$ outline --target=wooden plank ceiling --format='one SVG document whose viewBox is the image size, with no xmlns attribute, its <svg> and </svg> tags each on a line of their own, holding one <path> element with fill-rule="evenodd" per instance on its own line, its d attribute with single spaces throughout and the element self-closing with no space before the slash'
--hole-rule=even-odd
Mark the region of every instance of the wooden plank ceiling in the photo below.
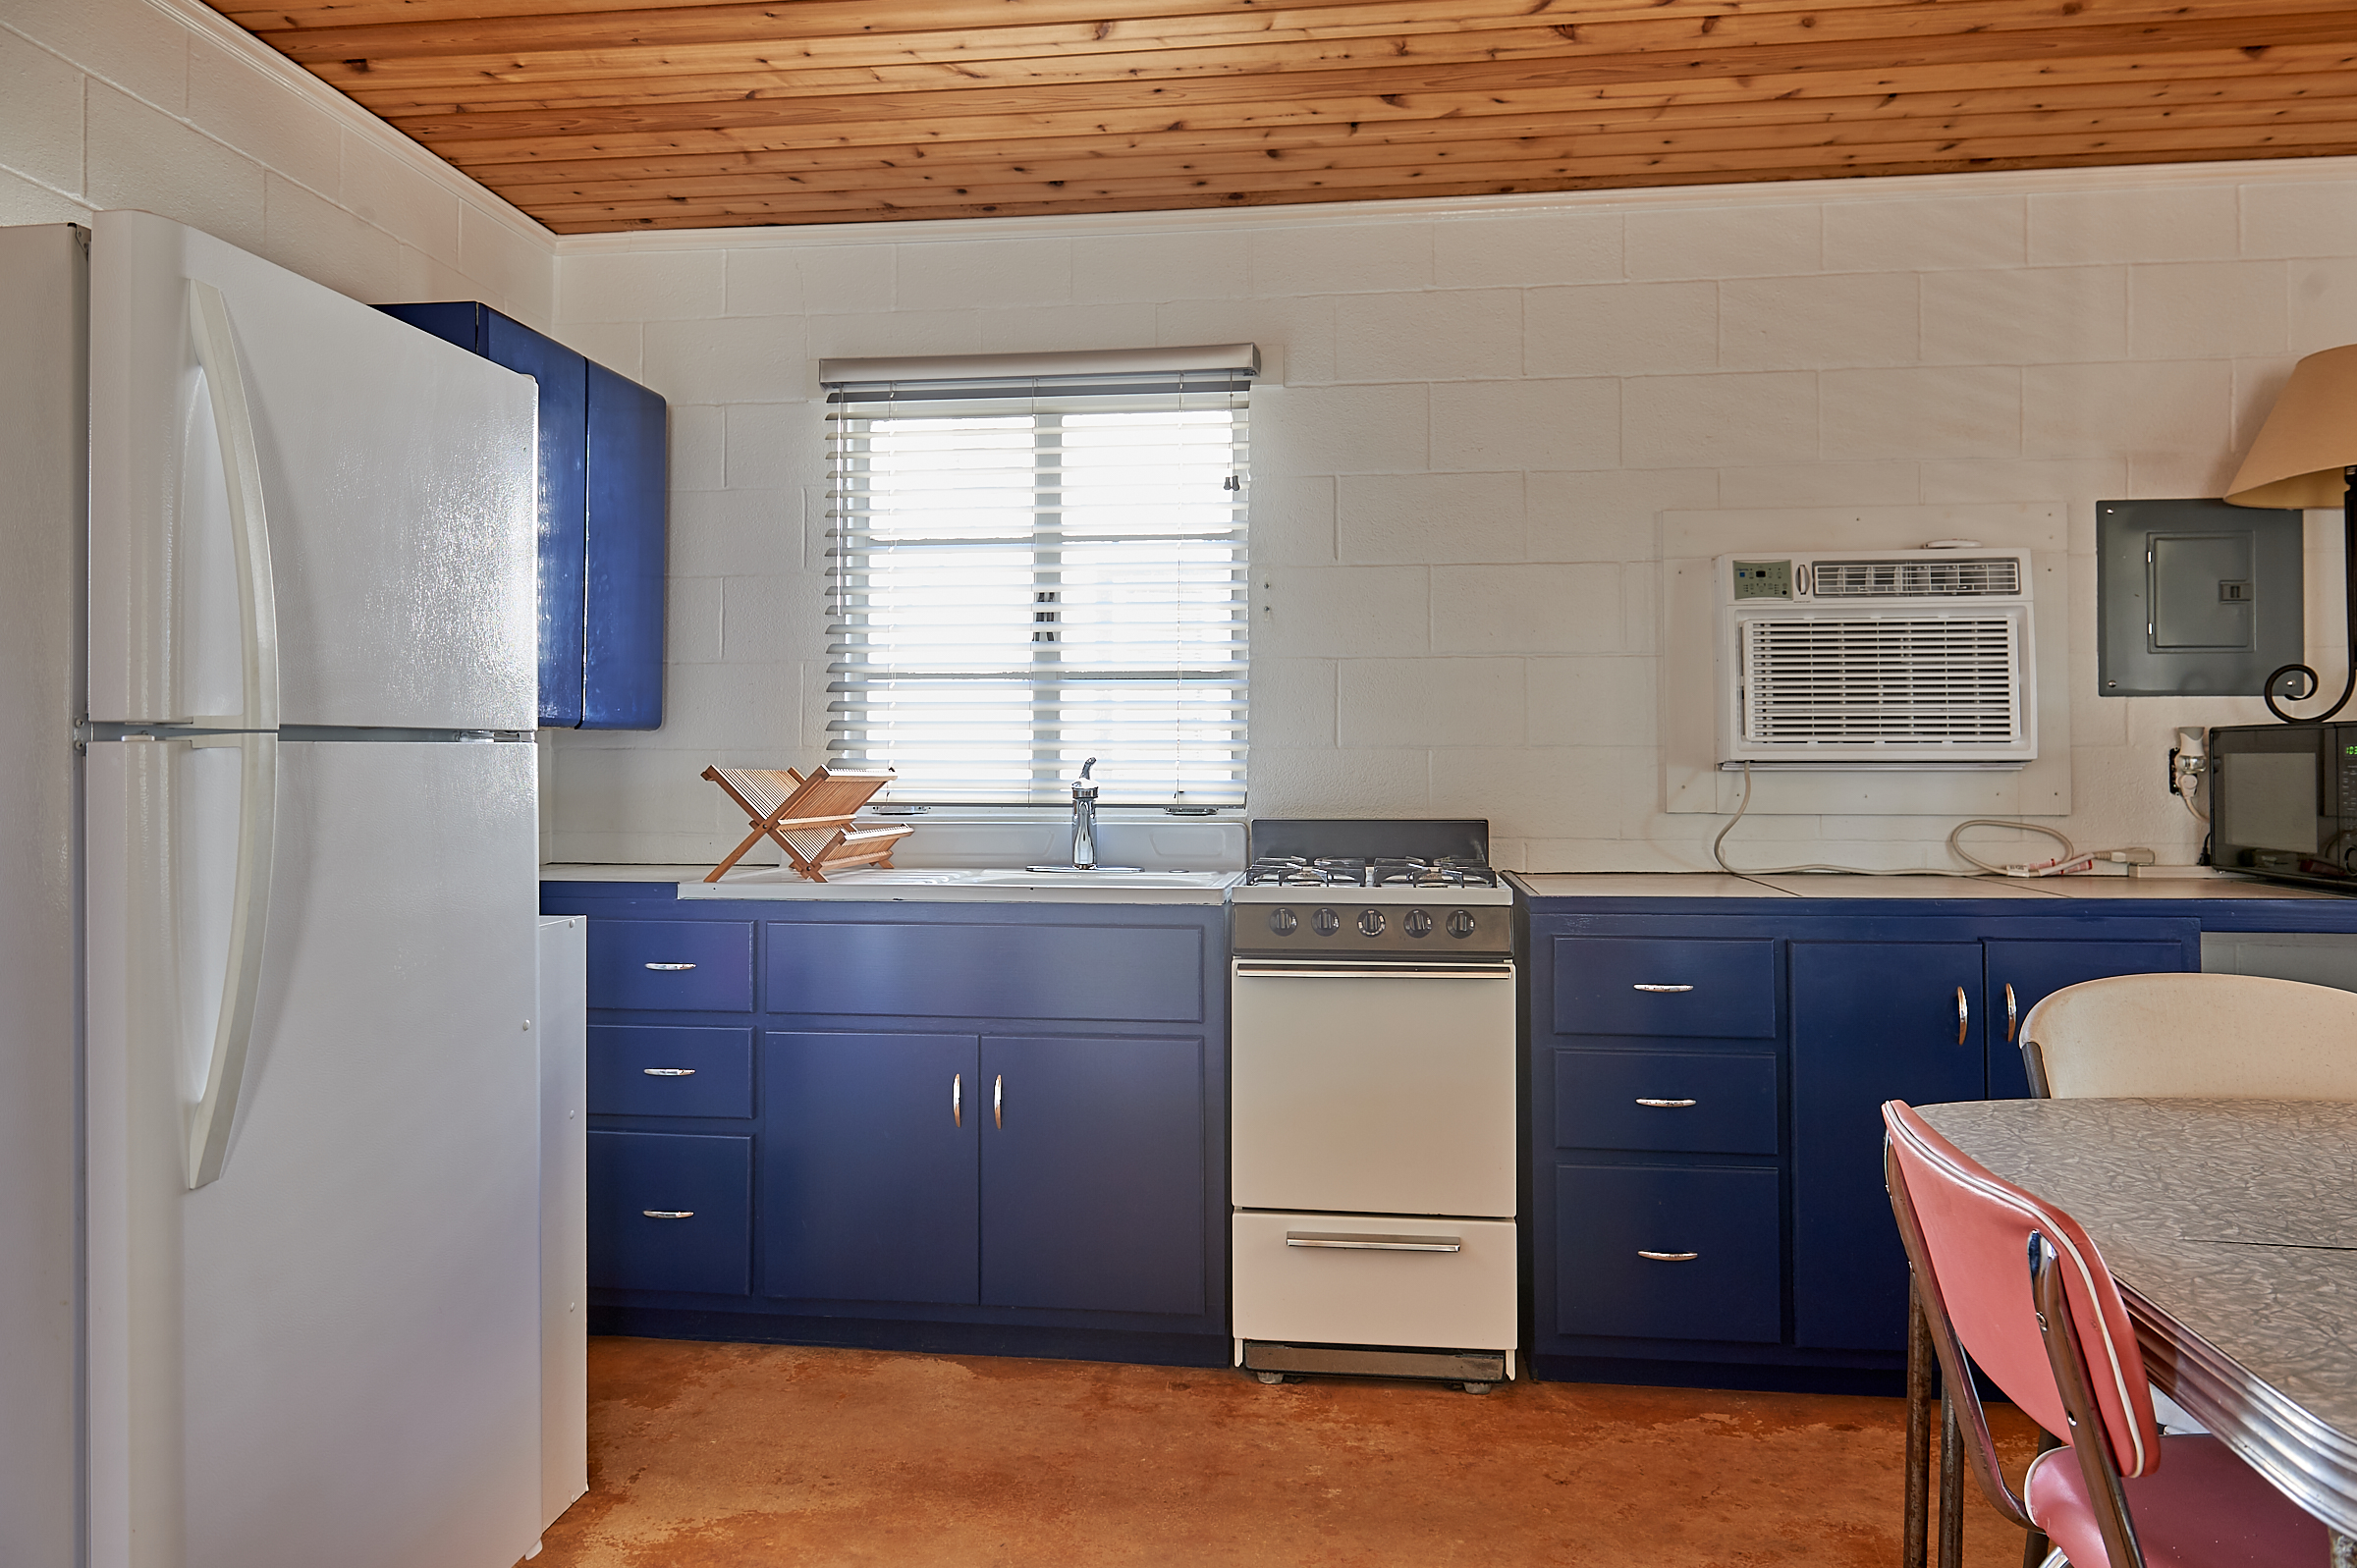
<svg viewBox="0 0 2357 1568">
<path fill-rule="evenodd" d="M 2350 0 L 307 0 L 273 8 L 214 0 L 232 20 L 558 232 L 1135 210 L 1957 171 L 2357 153 L 2357 5 Z"/>
</svg>

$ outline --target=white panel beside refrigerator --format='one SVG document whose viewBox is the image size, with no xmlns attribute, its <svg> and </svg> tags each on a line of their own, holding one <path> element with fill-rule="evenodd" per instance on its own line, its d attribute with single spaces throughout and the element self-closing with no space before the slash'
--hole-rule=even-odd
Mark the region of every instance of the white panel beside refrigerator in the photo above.
<svg viewBox="0 0 2357 1568">
<path fill-rule="evenodd" d="M 30 1237 L 49 1286 L 32 1307 L 0 1292 L 0 1357 L 56 1337 L 60 1304 L 79 1300 L 79 1414 L 8 1429 L 0 1495 L 0 1556 L 14 1568 L 503 1568 L 531 1549 L 539 1530 L 541 1376 L 533 640 L 533 387 L 515 375 L 206 236 L 143 213 L 104 213 L 86 238 L 65 228 L 0 231 L 8 380 L 73 393 L 72 334 L 37 331 L 38 313 L 88 300 L 87 648 L 48 639 L 32 669 L 8 672 L 8 712 L 39 711 L 11 760 L 50 783 L 81 773 L 80 877 L 61 888 L 8 865 L 0 899 L 81 924 L 80 985 L 52 968 L 0 1054 L 0 1104 L 37 1092 L 53 1124 L 42 1148 L 0 1155 L 0 1180 L 57 1162 L 59 1061 L 76 1059 L 57 1016 L 81 1000 L 81 1262 L 60 1277 L 53 1237 Z M 0 576 L 0 624 L 84 599 L 50 551 Z M 45 546 L 82 526 L 48 487 L 5 500 L 8 532 Z M 46 710 L 60 672 L 86 699 L 82 744 Z M 28 824 L 43 871 L 59 856 L 51 809 Z M 53 1411 L 57 1369 L 24 1379 L 0 1370 Z M 22 1551 L 7 1520 L 22 1500 L 33 1508 Z"/>
</svg>

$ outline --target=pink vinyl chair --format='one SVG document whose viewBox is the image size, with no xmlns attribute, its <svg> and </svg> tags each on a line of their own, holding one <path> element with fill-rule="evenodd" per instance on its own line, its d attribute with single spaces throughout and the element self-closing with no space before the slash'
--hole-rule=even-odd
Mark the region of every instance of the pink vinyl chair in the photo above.
<svg viewBox="0 0 2357 1568">
<path fill-rule="evenodd" d="M 2092 1241 L 2068 1214 L 1989 1172 L 1941 1137 L 1908 1105 L 1886 1103 L 1886 1180 L 1946 1387 L 1958 1405 L 1965 1457 L 1993 1506 L 2016 1525 L 2045 1534 L 2074 1568 L 2311 1568 L 2329 1559 L 2328 1531 L 2210 1435 L 2161 1436 L 2133 1328 L 2115 1283 Z M 2032 1461 L 2017 1496 L 2002 1477 L 1971 1372 L 1975 1367 L 2045 1430 L 2065 1441 Z M 2166 1459 L 2166 1481 L 2152 1479 Z"/>
</svg>

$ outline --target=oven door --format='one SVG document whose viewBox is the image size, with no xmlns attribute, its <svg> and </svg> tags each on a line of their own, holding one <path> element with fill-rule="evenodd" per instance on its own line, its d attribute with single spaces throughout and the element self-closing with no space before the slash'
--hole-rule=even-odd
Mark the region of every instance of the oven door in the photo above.
<svg viewBox="0 0 2357 1568">
<path fill-rule="evenodd" d="M 1246 958 L 1233 962 L 1232 1200 L 1239 1209 L 1506 1217 L 1515 1214 L 1515 969 L 1509 961 L 1440 964 L 1292 961 Z"/>
</svg>

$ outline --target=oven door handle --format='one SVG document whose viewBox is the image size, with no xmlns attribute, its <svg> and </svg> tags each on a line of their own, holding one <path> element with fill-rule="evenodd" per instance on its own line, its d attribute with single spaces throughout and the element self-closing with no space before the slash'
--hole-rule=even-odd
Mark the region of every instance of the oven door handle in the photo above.
<svg viewBox="0 0 2357 1568">
<path fill-rule="evenodd" d="M 1516 970 L 1509 961 L 1434 964 L 1366 964 L 1353 967 L 1325 964 L 1290 965 L 1282 963 L 1237 961 L 1233 967 L 1236 976 L 1322 979 L 1402 978 L 1409 979 L 1512 979 Z"/>
</svg>

